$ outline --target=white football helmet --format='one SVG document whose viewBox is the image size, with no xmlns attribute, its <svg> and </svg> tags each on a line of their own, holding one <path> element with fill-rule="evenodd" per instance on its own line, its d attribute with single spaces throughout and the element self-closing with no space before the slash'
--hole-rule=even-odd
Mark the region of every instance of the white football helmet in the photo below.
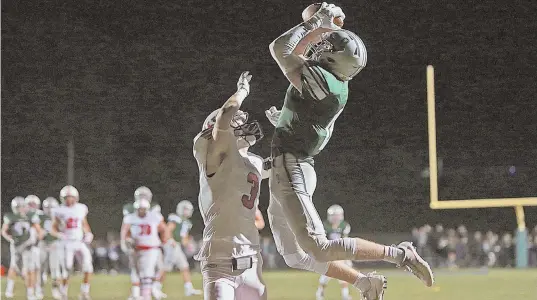
<svg viewBox="0 0 537 300">
<path fill-rule="evenodd" d="M 63 187 L 60 192 L 60 201 L 63 203 L 65 203 L 65 199 L 66 197 L 71 196 L 75 198 L 78 203 L 79 199 L 79 193 L 77 189 L 73 186 L 72 185 L 68 185 L 64 187 Z"/>
<path fill-rule="evenodd" d="M 44 214 L 50 215 L 52 209 L 58 207 L 59 205 L 59 204 L 56 198 L 52 197 L 47 197 L 43 202 L 42 204 L 43 210 L 46 213 Z"/>
<path fill-rule="evenodd" d="M 330 224 L 337 224 L 343 221 L 344 219 L 344 212 L 343 208 L 339 205 L 335 204 L 335 205 L 330 206 L 327 211 L 327 218 Z"/>
<path fill-rule="evenodd" d="M 25 201 L 28 207 L 31 211 L 34 211 L 39 209 L 41 205 L 41 201 L 38 196 L 34 195 L 28 195 L 25 199 Z"/>
<path fill-rule="evenodd" d="M 253 146 L 256 142 L 261 140 L 264 136 L 262 129 L 260 124 L 255 120 L 248 122 L 249 114 L 246 112 L 239 110 L 234 116 L 230 123 L 230 127 L 233 128 L 234 135 L 238 138 L 242 138 L 247 141 L 250 146 Z M 203 131 L 213 128 L 216 122 L 216 118 L 218 113 L 221 109 L 217 109 L 210 114 L 205 120 L 202 127 Z"/>
<path fill-rule="evenodd" d="M 153 195 L 150 189 L 144 186 L 140 186 L 142 187 L 137 188 L 134 193 L 134 197 L 135 201 L 142 199 L 146 199 L 151 203 Z"/>
<path fill-rule="evenodd" d="M 333 31 L 326 32 L 321 35 L 321 41 L 317 43 L 311 43 L 306 47 L 304 55 L 308 60 L 312 60 L 317 62 L 324 68 L 343 80 L 348 81 L 358 74 L 367 65 L 367 50 L 362 40 L 354 33 L 345 29 L 341 29 Z"/>
<path fill-rule="evenodd" d="M 14 198 L 13 198 L 11 202 L 11 209 L 13 213 L 26 213 L 27 203 L 26 205 L 25 198 L 23 197 L 18 196 Z"/>
<path fill-rule="evenodd" d="M 179 217 L 188 219 L 189 218 L 192 216 L 194 209 L 193 205 L 190 201 L 186 200 L 181 200 L 177 205 L 176 209 L 176 213 Z"/>
<path fill-rule="evenodd" d="M 138 211 L 143 210 L 147 211 L 149 210 L 151 205 L 149 200 L 147 198 L 143 198 L 143 197 L 134 202 L 134 209 Z"/>
</svg>

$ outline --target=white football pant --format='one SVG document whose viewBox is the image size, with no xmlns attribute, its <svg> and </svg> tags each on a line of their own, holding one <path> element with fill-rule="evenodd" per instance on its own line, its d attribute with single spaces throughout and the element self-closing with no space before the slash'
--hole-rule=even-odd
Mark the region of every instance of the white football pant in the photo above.
<svg viewBox="0 0 537 300">
<path fill-rule="evenodd" d="M 267 300 L 267 289 L 262 277 L 262 266 L 263 262 L 260 253 L 255 258 L 251 269 L 244 270 L 232 271 L 232 266 L 231 259 L 228 261 L 201 261 L 201 270 L 203 278 L 204 294 L 204 300 Z"/>
<path fill-rule="evenodd" d="M 92 256 L 87 244 L 81 241 L 76 241 L 66 240 L 62 241 L 63 245 L 64 252 L 65 258 L 65 269 L 63 273 L 63 278 L 68 278 L 69 274 L 73 272 L 73 267 L 74 263 L 75 255 L 78 251 L 81 255 L 82 263 L 82 273 L 93 273 L 93 269 Z"/>
</svg>

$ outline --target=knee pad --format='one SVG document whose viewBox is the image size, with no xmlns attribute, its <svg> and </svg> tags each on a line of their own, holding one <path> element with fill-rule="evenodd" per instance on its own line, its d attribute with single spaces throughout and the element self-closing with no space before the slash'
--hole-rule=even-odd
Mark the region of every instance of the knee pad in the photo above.
<svg viewBox="0 0 537 300">
<path fill-rule="evenodd" d="M 131 269 L 130 275 L 131 283 L 135 284 L 140 283 L 140 279 L 136 270 L 135 269 Z"/>
<path fill-rule="evenodd" d="M 319 279 L 319 283 L 322 285 L 326 285 L 331 279 L 330 277 L 323 275 L 321 275 Z"/>
<path fill-rule="evenodd" d="M 323 275 L 327 273 L 328 267 L 328 262 L 318 262 L 314 260 L 311 256 L 307 254 L 302 252 L 302 253 L 287 254 L 283 256 L 284 259 L 287 265 L 292 268 L 305 270 L 314 272 Z"/>
</svg>

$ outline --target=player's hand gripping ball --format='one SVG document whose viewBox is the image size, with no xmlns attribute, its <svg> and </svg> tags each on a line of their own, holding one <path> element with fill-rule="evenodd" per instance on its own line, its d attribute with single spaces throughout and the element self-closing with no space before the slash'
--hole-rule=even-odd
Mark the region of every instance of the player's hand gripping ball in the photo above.
<svg viewBox="0 0 537 300">
<path fill-rule="evenodd" d="M 304 21 L 306 21 L 312 17 L 321 7 L 322 3 L 314 3 L 305 8 L 302 13 L 302 17 Z M 334 17 L 333 22 L 336 25 L 341 28 L 344 24 L 344 17 L 341 17 L 337 16 L 339 17 Z"/>
</svg>

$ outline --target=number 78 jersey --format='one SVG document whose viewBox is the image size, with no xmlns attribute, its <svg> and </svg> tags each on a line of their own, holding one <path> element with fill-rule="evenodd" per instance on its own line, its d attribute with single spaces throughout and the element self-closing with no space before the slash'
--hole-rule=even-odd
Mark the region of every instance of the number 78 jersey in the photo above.
<svg viewBox="0 0 537 300">
<path fill-rule="evenodd" d="M 200 251 L 195 258 L 199 260 L 218 259 L 225 259 L 230 258 L 234 248 L 239 248 L 235 242 L 239 239 L 240 243 L 249 244 L 253 250 L 259 250 L 259 238 L 258 231 L 255 225 L 255 215 L 258 202 L 263 162 L 262 158 L 251 153 L 246 157 L 241 156 L 237 149 L 236 138 L 231 130 L 227 132 L 219 132 L 230 136 L 225 137 L 230 141 L 227 153 L 216 173 L 210 177 L 206 173 L 206 161 L 208 145 L 212 136 L 210 130 L 199 133 L 194 140 L 194 153 L 199 169 L 199 181 L 200 189 L 198 198 L 199 206 L 205 225 L 203 240 Z"/>
<path fill-rule="evenodd" d="M 135 242 L 136 248 L 150 248 L 157 247 L 161 245 L 161 241 L 159 235 L 158 228 L 159 224 L 163 221 L 163 216 L 158 212 L 152 211 L 148 211 L 144 217 L 140 217 L 137 212 L 132 213 L 125 216 L 122 223 L 130 225 L 130 232 L 131 236 Z"/>
</svg>

